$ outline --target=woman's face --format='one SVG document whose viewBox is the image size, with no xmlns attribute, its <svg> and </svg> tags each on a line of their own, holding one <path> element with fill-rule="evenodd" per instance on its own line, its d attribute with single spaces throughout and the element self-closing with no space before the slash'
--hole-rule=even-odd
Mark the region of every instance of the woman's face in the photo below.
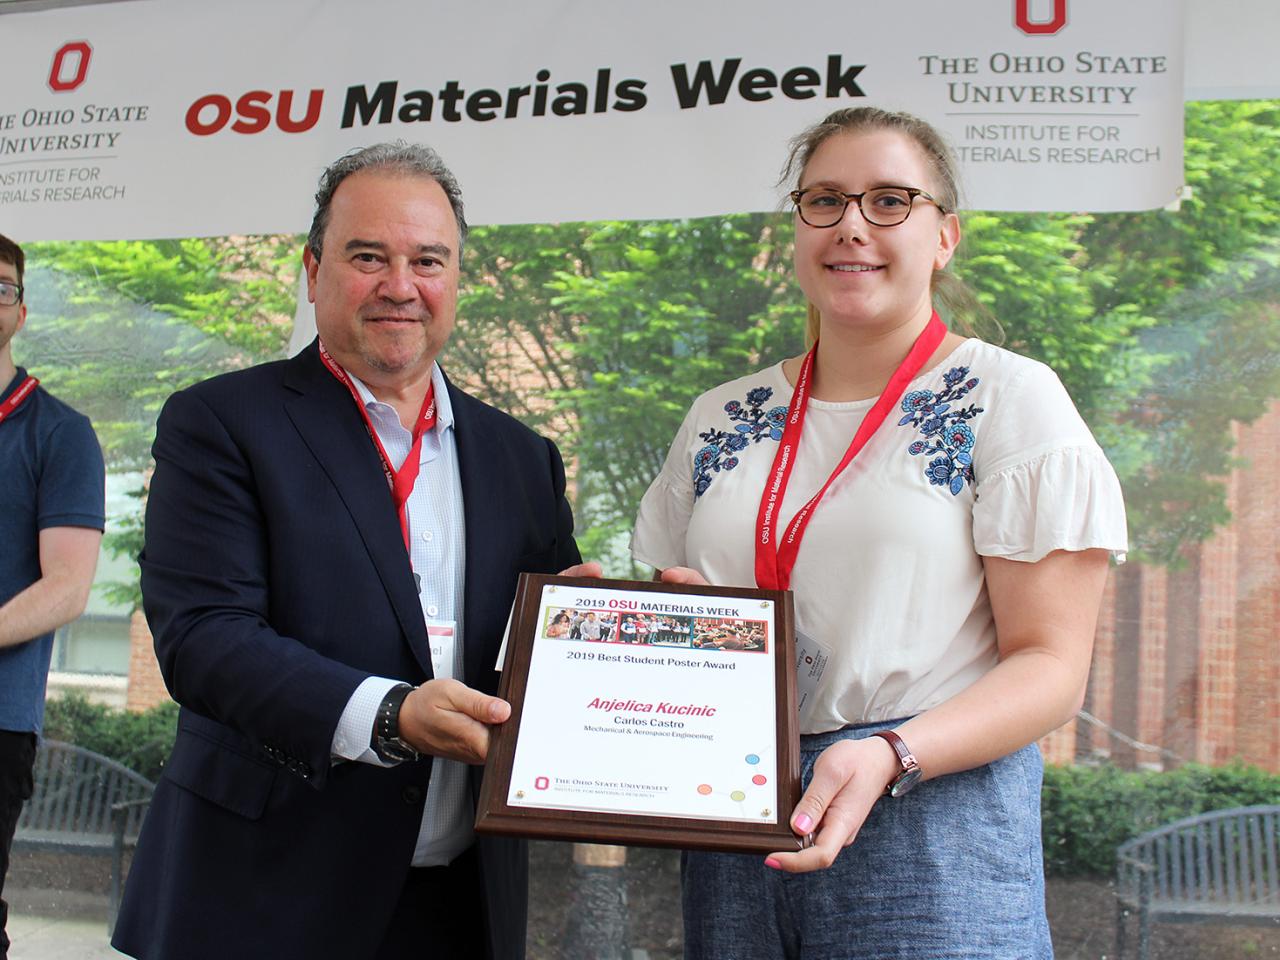
<svg viewBox="0 0 1280 960">
<path fill-rule="evenodd" d="M 888 228 L 869 224 L 851 200 L 842 219 L 834 227 L 814 228 L 795 217 L 795 270 L 800 287 L 821 312 L 824 334 L 831 324 L 850 325 L 869 330 L 891 328 L 928 315 L 931 310 L 930 287 L 932 272 L 947 265 L 961 236 L 957 216 L 941 213 L 934 204 L 917 197 L 907 221 Z M 937 191 L 925 153 L 910 137 L 892 130 L 834 134 L 815 151 L 800 178 L 799 188 L 828 187 L 852 194 L 883 186 L 915 187 L 936 196 Z"/>
</svg>

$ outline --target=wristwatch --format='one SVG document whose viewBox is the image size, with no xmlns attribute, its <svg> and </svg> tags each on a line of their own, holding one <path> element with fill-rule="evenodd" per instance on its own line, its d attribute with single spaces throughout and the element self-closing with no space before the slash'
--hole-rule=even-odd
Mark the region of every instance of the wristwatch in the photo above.
<svg viewBox="0 0 1280 960">
<path fill-rule="evenodd" d="M 397 764 L 407 761 L 416 761 L 420 755 L 414 748 L 400 737 L 398 719 L 403 702 L 416 688 L 406 683 L 401 683 L 393 687 L 386 693 L 377 710 L 370 746 L 381 761 L 388 764 Z"/>
<path fill-rule="evenodd" d="M 902 796 L 914 788 L 924 775 L 918 761 L 911 752 L 901 737 L 894 730 L 877 731 L 874 736 L 882 738 L 892 746 L 898 756 L 902 769 L 886 788 L 886 794 L 896 798 Z"/>
</svg>

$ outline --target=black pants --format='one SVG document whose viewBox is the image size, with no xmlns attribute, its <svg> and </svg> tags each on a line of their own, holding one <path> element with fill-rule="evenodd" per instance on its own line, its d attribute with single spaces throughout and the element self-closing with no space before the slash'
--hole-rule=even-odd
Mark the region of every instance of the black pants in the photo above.
<svg viewBox="0 0 1280 960">
<path fill-rule="evenodd" d="M 477 851 L 474 844 L 447 866 L 412 869 L 400 896 L 389 928 L 377 955 L 377 960 L 477 960 L 488 953 L 485 914 Z"/>
<path fill-rule="evenodd" d="M 2 841 L 0 859 L 0 960 L 7 958 L 10 942 L 6 933 L 8 906 L 2 897 L 4 881 L 9 865 L 10 851 L 18 819 L 25 801 L 31 797 L 33 790 L 33 771 L 36 748 L 35 733 L 6 731 L 0 730 L 0 837 Z"/>
</svg>

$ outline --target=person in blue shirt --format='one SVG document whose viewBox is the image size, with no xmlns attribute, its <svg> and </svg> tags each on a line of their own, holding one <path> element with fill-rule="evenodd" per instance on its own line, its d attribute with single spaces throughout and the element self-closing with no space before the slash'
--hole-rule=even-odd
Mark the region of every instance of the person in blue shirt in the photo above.
<svg viewBox="0 0 1280 960">
<path fill-rule="evenodd" d="M 0 840 L 0 895 L 9 861 L 9 851 L 23 803 L 31 796 L 36 739 L 42 727 L 46 684 L 55 630 L 83 613 L 94 574 L 104 523 L 104 462 L 89 420 L 42 389 L 12 358 L 11 340 L 27 319 L 23 295 L 24 253 L 16 243 L 0 234 L 0 470 L 4 471 L 0 488 L 0 670 Z M 0 958 L 7 957 L 9 940 L 4 931 L 9 908 L 0 896 Z"/>
</svg>

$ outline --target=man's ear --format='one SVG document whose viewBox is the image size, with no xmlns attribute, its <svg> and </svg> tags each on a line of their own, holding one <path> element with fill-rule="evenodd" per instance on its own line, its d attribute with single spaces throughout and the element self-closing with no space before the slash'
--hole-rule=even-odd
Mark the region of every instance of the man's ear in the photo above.
<svg viewBox="0 0 1280 960">
<path fill-rule="evenodd" d="M 318 258 L 313 255 L 309 246 L 304 246 L 302 258 L 307 277 L 307 293 L 309 302 L 314 304 L 316 300 L 316 292 L 317 276 L 320 262 Z"/>
</svg>

